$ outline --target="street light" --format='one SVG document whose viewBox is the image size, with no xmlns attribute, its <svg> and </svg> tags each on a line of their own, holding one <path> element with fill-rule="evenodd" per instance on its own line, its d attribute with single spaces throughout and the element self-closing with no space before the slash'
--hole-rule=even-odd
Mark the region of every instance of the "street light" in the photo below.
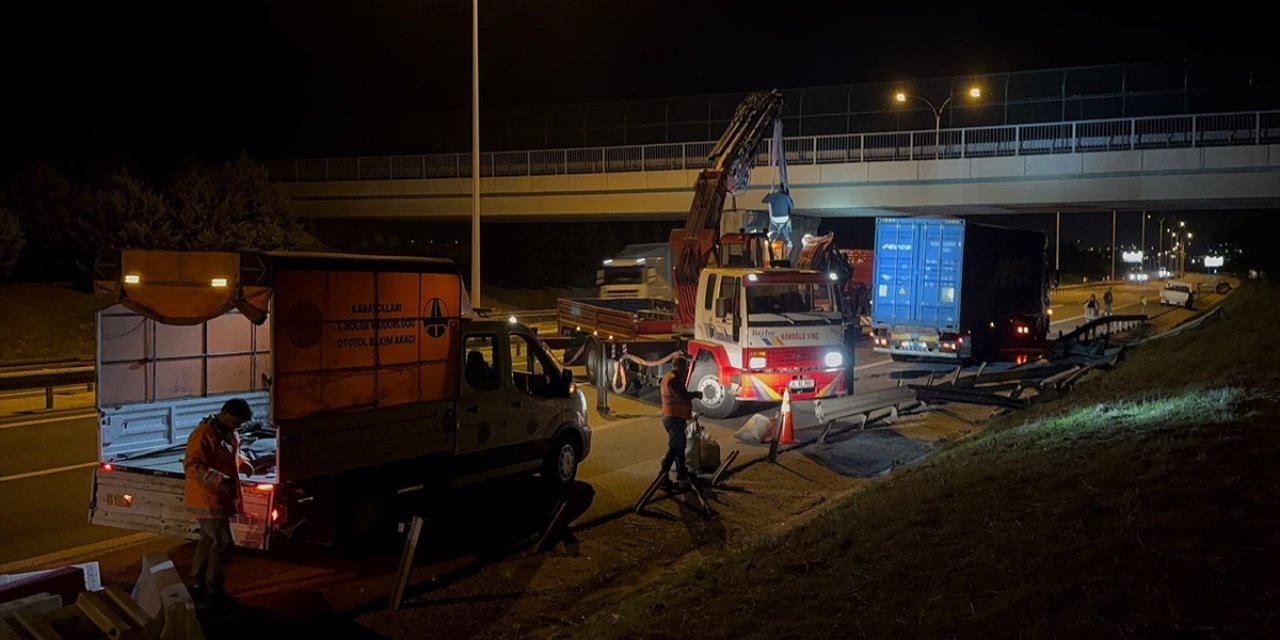
<svg viewBox="0 0 1280 640">
<path fill-rule="evenodd" d="M 935 116 L 935 158 L 939 155 L 941 151 L 939 144 L 940 138 L 940 128 L 941 116 L 943 112 L 950 103 L 956 94 L 950 94 L 940 106 L 935 106 L 933 102 L 922 96 L 914 94 L 909 94 L 900 91 L 895 94 L 895 100 L 900 103 L 905 103 L 910 98 L 915 98 L 925 103 L 931 110 Z M 972 98 L 976 99 L 981 97 L 981 88 L 974 86 L 968 90 L 967 95 Z"/>
</svg>

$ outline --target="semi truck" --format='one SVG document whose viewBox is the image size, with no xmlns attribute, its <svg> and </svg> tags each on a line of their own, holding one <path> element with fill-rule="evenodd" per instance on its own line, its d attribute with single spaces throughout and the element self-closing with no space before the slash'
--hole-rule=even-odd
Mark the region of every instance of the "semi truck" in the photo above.
<svg viewBox="0 0 1280 640">
<path fill-rule="evenodd" d="M 772 131 L 774 149 L 782 149 L 781 116 L 784 101 L 781 92 L 751 93 L 737 109 L 724 134 L 712 149 L 708 166 L 699 173 L 691 206 L 684 227 L 672 230 L 670 238 L 674 300 L 658 298 L 558 300 L 557 319 L 560 333 L 570 341 L 565 353 L 583 354 L 592 380 L 597 380 L 602 366 L 615 393 L 656 386 L 677 355 L 691 361 L 688 388 L 702 393 L 694 408 L 710 418 L 733 416 L 747 402 L 779 403 L 788 392 L 793 399 L 824 398 L 847 394 L 852 382 L 852 351 L 844 345 L 844 318 L 840 302 L 838 274 L 818 270 L 791 268 L 784 253 L 788 240 L 748 230 L 743 222 L 726 216 L 725 199 L 745 191 L 760 142 Z M 782 182 L 771 190 L 771 195 L 788 193 L 784 155 L 775 153 Z"/>
<path fill-rule="evenodd" d="M 265 549 L 276 534 L 322 543 L 365 540 L 385 530 L 396 502 L 421 492 L 513 474 L 535 473 L 552 486 L 569 484 L 592 447 L 585 398 L 531 330 L 517 323 L 471 317 L 457 264 L 442 259 L 302 253 L 221 253 L 124 250 L 104 253 L 94 266 L 97 294 L 97 404 L 99 419 L 99 463 L 93 478 L 89 519 L 95 524 L 194 538 L 198 530 L 184 510 L 184 449 L 191 431 L 232 397 L 246 399 L 255 417 L 238 432 L 244 510 L 231 523 L 238 546 Z"/>
<path fill-rule="evenodd" d="M 1050 314 L 1048 294 L 1050 280 L 1045 233 L 976 223 L 950 218 L 877 218 L 872 301 L 873 349 L 900 360 L 911 358 L 958 361 L 995 361 L 1002 349 L 1040 346 L 1049 330 Z"/>
<path fill-rule="evenodd" d="M 597 272 L 597 283 L 600 287 L 599 297 L 606 299 L 641 299 L 650 298 L 671 300 L 674 296 L 671 283 L 671 246 L 667 243 L 644 243 L 628 245 L 616 255 L 603 261 L 602 269 Z"/>
</svg>

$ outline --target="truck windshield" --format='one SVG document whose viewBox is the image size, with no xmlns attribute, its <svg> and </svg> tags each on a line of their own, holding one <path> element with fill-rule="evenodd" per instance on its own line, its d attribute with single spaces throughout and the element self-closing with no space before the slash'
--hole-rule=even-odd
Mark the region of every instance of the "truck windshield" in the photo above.
<svg viewBox="0 0 1280 640">
<path fill-rule="evenodd" d="M 643 284 L 645 281 L 645 266 L 627 266 L 625 267 L 606 267 L 604 270 L 604 277 L 603 284 L 608 285 L 615 285 L 622 284 L 626 285 L 637 284 Z"/>
<path fill-rule="evenodd" d="M 832 295 L 831 285 L 821 284 L 787 284 L 752 285 L 746 288 L 749 319 L 755 324 L 780 320 L 787 324 L 824 324 L 830 321 L 832 315 L 840 312 L 838 298 Z M 774 318 L 768 316 L 780 316 Z"/>
</svg>

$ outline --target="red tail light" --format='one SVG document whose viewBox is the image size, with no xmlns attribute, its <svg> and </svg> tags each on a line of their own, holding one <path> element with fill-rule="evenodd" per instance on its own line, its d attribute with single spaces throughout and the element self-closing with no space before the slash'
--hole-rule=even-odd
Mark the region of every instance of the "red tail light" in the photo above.
<svg viewBox="0 0 1280 640">
<path fill-rule="evenodd" d="M 113 469 L 113 465 L 108 463 L 105 463 L 101 465 L 101 470 L 105 472 L 111 472 Z"/>
</svg>

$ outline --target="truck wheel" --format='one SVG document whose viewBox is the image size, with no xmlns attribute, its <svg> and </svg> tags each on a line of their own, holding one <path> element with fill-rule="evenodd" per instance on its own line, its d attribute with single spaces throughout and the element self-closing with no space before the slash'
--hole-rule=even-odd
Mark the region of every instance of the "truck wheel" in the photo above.
<svg viewBox="0 0 1280 640">
<path fill-rule="evenodd" d="M 559 437 L 548 451 L 544 459 L 541 471 L 542 480 L 551 488 L 562 488 L 567 486 L 575 480 L 580 457 L 579 451 L 572 437 L 568 433 Z"/>
<path fill-rule="evenodd" d="M 339 547 L 349 551 L 358 551 L 375 543 L 382 532 L 387 519 L 387 505 L 381 497 L 373 494 L 351 494 L 345 499 L 339 517 L 338 527 L 339 535 Z"/>
<path fill-rule="evenodd" d="M 594 385 L 598 381 L 599 359 L 599 346 L 596 340 L 589 338 L 586 342 L 585 365 L 588 375 L 589 382 Z"/>
<path fill-rule="evenodd" d="M 738 403 L 736 398 L 730 395 L 728 389 L 720 382 L 717 368 L 715 364 L 710 362 L 704 362 L 695 367 L 690 390 L 701 392 L 704 397 L 700 400 L 694 400 L 695 407 L 701 414 L 714 419 L 722 419 L 732 416 L 738 408 Z"/>
</svg>

